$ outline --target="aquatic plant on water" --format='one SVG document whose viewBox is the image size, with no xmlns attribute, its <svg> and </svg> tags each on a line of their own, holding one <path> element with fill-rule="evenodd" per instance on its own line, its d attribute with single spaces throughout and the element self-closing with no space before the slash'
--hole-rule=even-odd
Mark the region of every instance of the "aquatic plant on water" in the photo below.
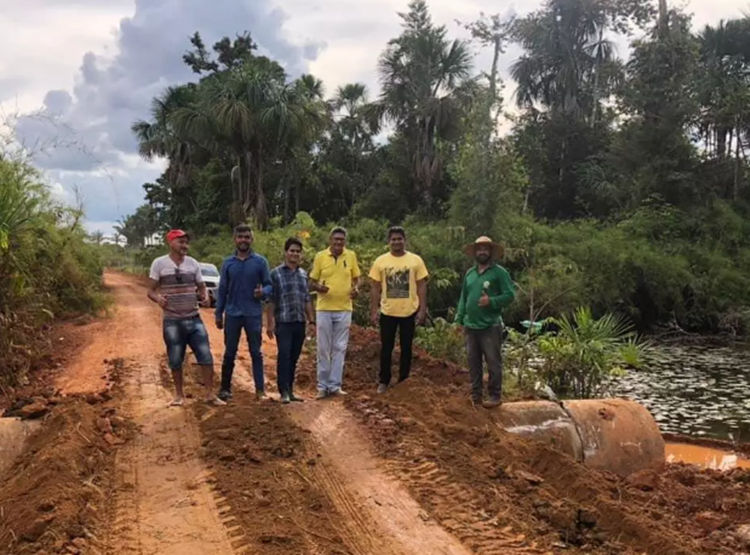
<svg viewBox="0 0 750 555">
<path fill-rule="evenodd" d="M 570 316 L 550 319 L 559 327 L 556 333 L 543 335 L 537 340 L 543 363 L 539 371 L 541 377 L 559 397 L 590 398 L 601 396 L 612 379 L 622 375 L 627 367 L 639 368 L 645 352 L 651 348 L 649 343 L 639 338 L 632 324 L 623 316 L 616 314 L 607 314 L 596 320 L 589 308 L 580 307 Z"/>
</svg>

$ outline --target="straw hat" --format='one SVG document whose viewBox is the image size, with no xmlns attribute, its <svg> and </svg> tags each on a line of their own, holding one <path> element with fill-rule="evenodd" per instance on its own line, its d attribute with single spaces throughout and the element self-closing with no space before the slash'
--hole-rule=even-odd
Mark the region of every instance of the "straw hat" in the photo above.
<svg viewBox="0 0 750 555">
<path fill-rule="evenodd" d="M 474 243 L 467 245 L 464 249 L 465 254 L 470 257 L 474 257 L 476 246 L 481 245 L 489 245 L 492 249 L 492 256 L 494 260 L 498 260 L 502 258 L 504 254 L 504 247 L 501 245 L 492 241 L 492 239 L 486 236 L 480 236 Z"/>
</svg>

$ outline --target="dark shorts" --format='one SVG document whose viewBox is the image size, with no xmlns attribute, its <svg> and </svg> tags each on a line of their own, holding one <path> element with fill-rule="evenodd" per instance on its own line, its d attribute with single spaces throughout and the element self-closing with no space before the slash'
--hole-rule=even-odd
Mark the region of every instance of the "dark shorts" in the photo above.
<svg viewBox="0 0 750 555">
<path fill-rule="evenodd" d="M 208 333 L 200 317 L 185 319 L 167 319 L 163 321 L 163 335 L 167 350 L 170 370 L 181 370 L 188 345 L 196 356 L 198 365 L 205 366 L 213 365 L 213 359 L 210 348 Z"/>
</svg>

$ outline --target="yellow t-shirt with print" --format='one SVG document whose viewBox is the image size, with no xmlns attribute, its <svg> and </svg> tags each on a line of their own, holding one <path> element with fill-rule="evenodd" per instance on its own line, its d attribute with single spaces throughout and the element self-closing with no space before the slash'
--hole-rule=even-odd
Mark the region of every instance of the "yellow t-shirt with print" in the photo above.
<svg viewBox="0 0 750 555">
<path fill-rule="evenodd" d="M 315 258 L 310 278 L 329 288 L 327 293 L 317 293 L 316 310 L 321 311 L 329 311 L 336 312 L 353 310 L 353 304 L 350 296 L 352 289 L 352 280 L 360 277 L 361 273 L 357 261 L 356 252 L 346 249 L 336 258 L 330 248 L 318 253 Z"/>
<path fill-rule="evenodd" d="M 417 292 L 417 282 L 427 278 L 429 274 L 422 258 L 417 255 L 407 251 L 404 255 L 398 256 L 388 253 L 377 258 L 372 267 L 369 274 L 370 279 L 381 283 L 381 311 L 384 315 L 396 317 L 408 317 L 416 313 L 419 308 L 419 300 Z"/>
</svg>

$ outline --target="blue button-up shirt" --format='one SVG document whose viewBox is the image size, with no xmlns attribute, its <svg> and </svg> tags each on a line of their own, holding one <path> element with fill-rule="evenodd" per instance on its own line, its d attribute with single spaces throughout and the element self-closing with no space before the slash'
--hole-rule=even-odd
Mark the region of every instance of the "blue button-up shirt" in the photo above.
<svg viewBox="0 0 750 555">
<path fill-rule="evenodd" d="M 262 299 L 256 299 L 254 293 L 256 286 L 260 283 L 263 289 L 264 298 L 268 297 L 272 291 L 269 267 L 266 258 L 256 253 L 252 253 L 244 260 L 235 255 L 226 258 L 222 265 L 219 289 L 216 302 L 216 320 L 222 319 L 225 312 L 228 317 L 257 317 L 260 322 L 262 314 Z"/>
<path fill-rule="evenodd" d="M 293 269 L 283 263 L 272 270 L 271 275 L 273 289 L 270 299 L 274 306 L 276 323 L 297 323 L 306 321 L 305 307 L 311 300 L 308 279 L 306 272 L 300 268 Z"/>
</svg>

